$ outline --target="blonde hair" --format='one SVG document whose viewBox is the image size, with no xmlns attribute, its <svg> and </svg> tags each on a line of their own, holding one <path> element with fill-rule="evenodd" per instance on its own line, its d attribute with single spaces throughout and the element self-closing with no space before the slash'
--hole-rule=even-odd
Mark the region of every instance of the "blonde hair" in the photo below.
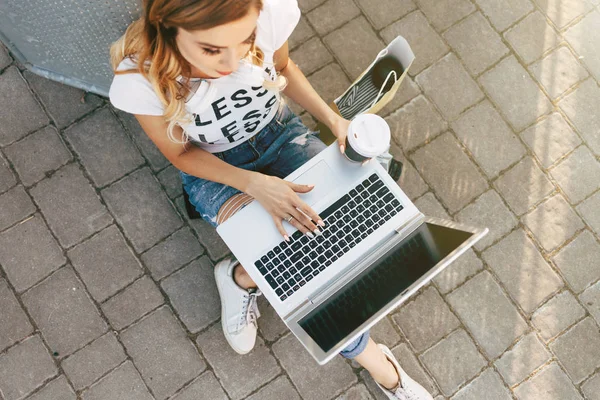
<svg viewBox="0 0 600 400">
<path fill-rule="evenodd" d="M 187 143 L 188 137 L 184 130 L 184 140 L 180 141 L 174 137 L 173 132 L 176 125 L 182 125 L 191 123 L 191 117 L 185 107 L 186 100 L 191 93 L 190 81 L 191 67 L 177 49 L 175 39 L 178 28 L 189 30 L 201 30 L 208 29 L 237 20 L 245 16 L 254 6 L 259 12 L 263 5 L 262 0 L 144 0 L 142 17 L 132 23 L 122 37 L 112 44 L 110 51 L 111 65 L 115 74 L 140 73 L 149 81 L 164 107 L 164 116 L 168 123 L 167 135 L 171 141 L 183 144 Z M 253 42 L 246 59 L 256 65 L 262 66 L 264 62 L 264 54 Z M 266 89 L 281 91 L 286 83 L 284 77 L 279 76 L 274 82 L 266 80 L 263 85 Z M 127 57 L 137 62 L 137 69 L 117 71 L 118 66 Z"/>
</svg>

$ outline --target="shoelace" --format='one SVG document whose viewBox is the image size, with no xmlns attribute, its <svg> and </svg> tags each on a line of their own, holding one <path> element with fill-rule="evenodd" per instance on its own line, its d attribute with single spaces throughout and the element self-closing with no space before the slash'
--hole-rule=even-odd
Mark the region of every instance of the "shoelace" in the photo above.
<svg viewBox="0 0 600 400">
<path fill-rule="evenodd" d="M 398 399 L 399 400 L 419 400 L 419 399 L 415 393 L 408 389 L 403 388 L 399 387 L 394 394 Z"/>
<path fill-rule="evenodd" d="M 243 302 L 242 309 L 236 330 L 236 333 L 243 329 L 243 328 L 249 324 L 256 324 L 256 320 L 260 317 L 260 313 L 258 309 L 257 302 L 257 297 L 262 294 L 258 289 L 253 292 L 248 292 L 248 294 L 244 296 Z"/>
</svg>

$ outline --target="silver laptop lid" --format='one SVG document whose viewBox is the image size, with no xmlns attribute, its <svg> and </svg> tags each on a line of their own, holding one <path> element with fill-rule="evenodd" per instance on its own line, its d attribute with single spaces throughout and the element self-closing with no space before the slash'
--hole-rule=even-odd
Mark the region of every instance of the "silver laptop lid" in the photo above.
<svg viewBox="0 0 600 400">
<path fill-rule="evenodd" d="M 287 322 L 291 329 L 307 349 L 320 364 L 327 362 L 349 343 L 402 303 L 487 233 L 487 229 L 479 229 L 448 221 L 432 218 L 428 218 L 404 239 L 399 235 L 365 259 L 362 270 L 353 276 L 346 277 L 319 299 L 314 299 L 312 304 L 294 315 Z"/>
</svg>

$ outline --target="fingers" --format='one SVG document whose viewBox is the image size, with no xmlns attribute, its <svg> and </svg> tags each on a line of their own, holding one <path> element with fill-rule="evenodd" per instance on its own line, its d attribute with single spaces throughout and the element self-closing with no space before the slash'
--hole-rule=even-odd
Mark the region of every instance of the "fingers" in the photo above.
<svg viewBox="0 0 600 400">
<path fill-rule="evenodd" d="M 289 241 L 289 238 L 286 231 L 285 230 L 282 223 L 283 220 L 281 218 L 277 217 L 274 216 L 273 219 L 275 223 L 276 227 L 279 232 L 283 237 L 286 242 Z"/>
<path fill-rule="evenodd" d="M 301 201 L 299 201 L 299 202 L 296 206 L 296 208 L 300 210 L 303 214 L 307 216 L 307 219 L 311 220 L 312 223 L 313 221 L 313 226 L 315 226 L 314 223 L 324 228 L 325 224 L 319 215 L 310 207 L 305 203 Z"/>
<path fill-rule="evenodd" d="M 341 154 L 344 154 L 345 148 L 345 136 L 342 138 L 338 138 L 338 141 Z"/>
<path fill-rule="evenodd" d="M 293 210 L 289 210 L 289 215 L 293 216 L 292 222 L 296 221 L 304 228 L 305 228 L 316 234 L 319 232 L 318 228 L 308 216 L 303 212 L 296 208 L 291 209 Z M 303 230 L 302 231 L 303 233 L 307 233 Z"/>
<path fill-rule="evenodd" d="M 295 192 L 301 193 L 305 193 L 311 191 L 314 187 L 314 185 L 294 184 L 296 183 L 285 181 L 290 187 Z"/>
</svg>

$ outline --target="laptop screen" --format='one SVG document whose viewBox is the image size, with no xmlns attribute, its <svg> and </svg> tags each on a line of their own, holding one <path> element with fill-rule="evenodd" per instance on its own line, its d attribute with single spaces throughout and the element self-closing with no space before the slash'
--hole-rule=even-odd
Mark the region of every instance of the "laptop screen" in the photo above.
<svg viewBox="0 0 600 400">
<path fill-rule="evenodd" d="M 472 233 L 433 224 L 424 223 L 406 238 L 397 244 L 364 271 L 349 282 L 332 296 L 300 320 L 299 324 L 323 351 L 327 352 L 424 275 L 450 253 L 471 237 Z"/>
</svg>

